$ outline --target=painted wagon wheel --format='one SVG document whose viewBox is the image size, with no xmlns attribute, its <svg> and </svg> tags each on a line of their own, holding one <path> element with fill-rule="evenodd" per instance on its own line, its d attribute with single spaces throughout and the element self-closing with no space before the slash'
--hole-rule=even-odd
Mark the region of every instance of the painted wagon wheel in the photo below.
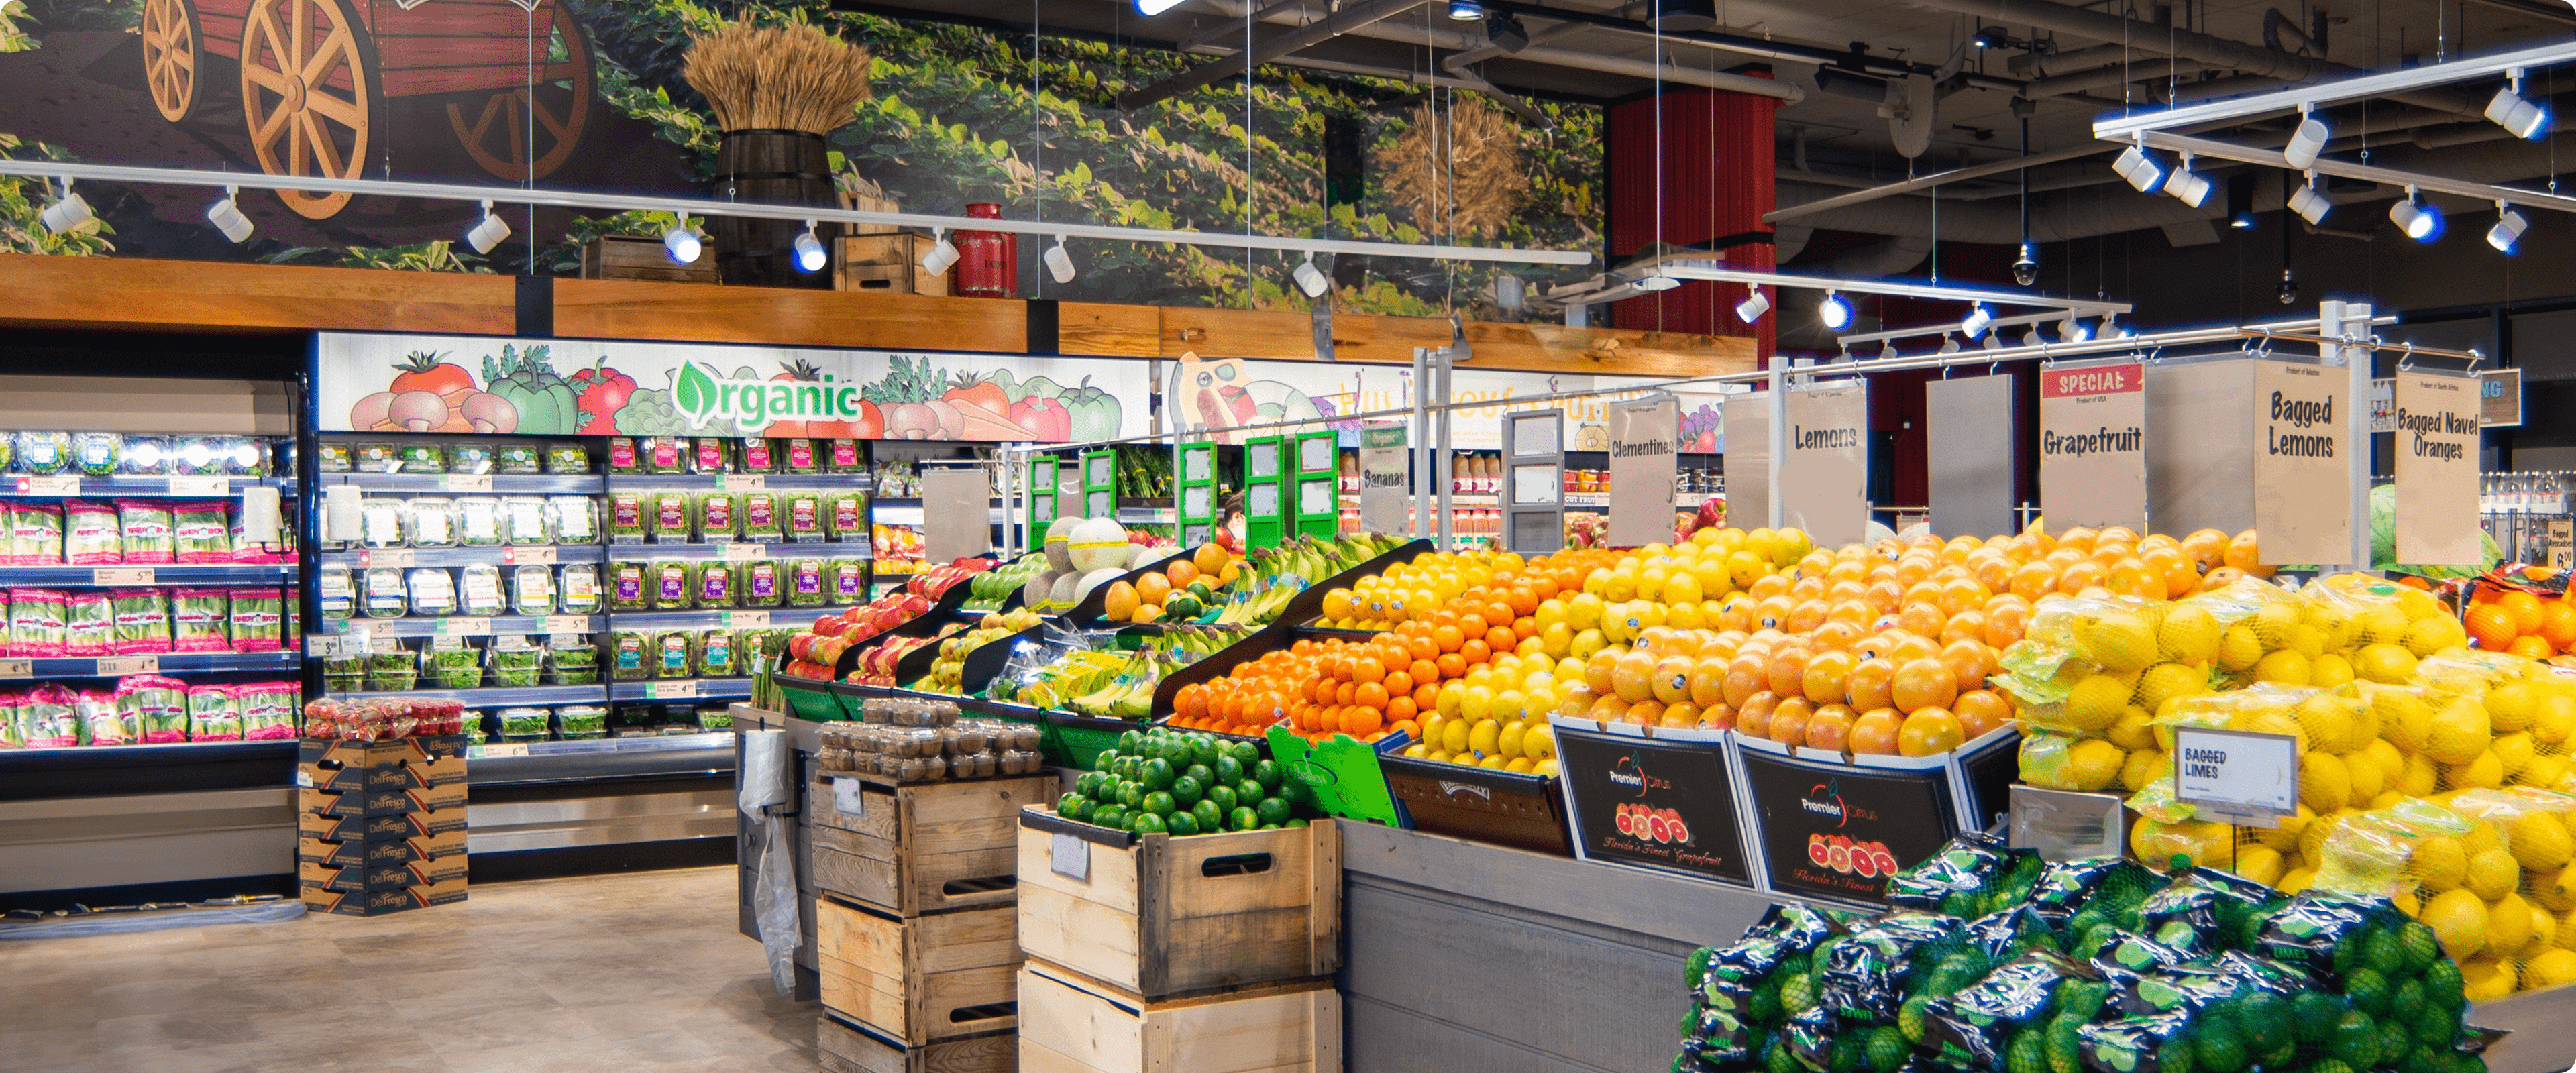
<svg viewBox="0 0 2576 1073">
<path fill-rule="evenodd" d="M 140 19 L 144 81 L 158 111 L 168 122 L 179 122 L 187 118 L 196 102 L 198 70 L 202 57 L 195 13 L 188 0 L 146 0 Z"/>
<path fill-rule="evenodd" d="M 478 164 L 495 177 L 514 181 L 546 177 L 561 166 L 576 149 L 584 131 L 593 96 L 592 54 L 580 27 L 561 2 L 546 3 L 547 35 L 528 84 L 491 93 L 470 118 L 466 106 L 451 102 L 446 109 L 458 141 Z M 534 162 L 529 164 L 533 140 Z"/>
<path fill-rule="evenodd" d="M 273 175 L 357 178 L 364 167 L 375 103 L 376 66 L 362 37 L 364 30 L 344 0 L 252 0 L 243 26 L 240 59 L 244 115 L 255 154 L 264 172 Z M 277 195 L 291 210 L 309 219 L 326 219 L 340 212 L 353 195 L 281 189 Z"/>
</svg>

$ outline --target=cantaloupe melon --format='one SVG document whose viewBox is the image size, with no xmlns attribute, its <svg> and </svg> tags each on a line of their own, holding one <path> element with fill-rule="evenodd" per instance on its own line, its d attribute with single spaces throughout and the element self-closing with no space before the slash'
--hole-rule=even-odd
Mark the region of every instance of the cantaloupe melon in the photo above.
<svg viewBox="0 0 2576 1073">
<path fill-rule="evenodd" d="M 1131 546 L 1127 556 L 1126 568 L 1130 570 L 1138 569 L 1158 559 L 1162 553 L 1161 549 L 1139 544 Z"/>
<path fill-rule="evenodd" d="M 1106 567 L 1094 570 L 1081 576 L 1076 586 L 1073 603 L 1078 603 L 1095 589 L 1115 581 L 1126 572 L 1118 567 Z"/>
<path fill-rule="evenodd" d="M 1073 533 L 1086 519 L 1076 517 L 1060 517 L 1049 525 L 1043 540 L 1043 547 L 1049 571 L 1061 573 L 1074 570 L 1070 555 L 1070 540 Z"/>
<path fill-rule="evenodd" d="M 1086 574 L 1104 569 L 1122 569 L 1127 559 L 1129 545 L 1126 530 L 1112 518 L 1096 518 L 1082 521 L 1075 527 L 1070 536 L 1068 552 L 1072 568 Z"/>
<path fill-rule="evenodd" d="M 1022 593 L 1022 605 L 1036 610 L 1050 605 L 1056 580 L 1064 572 L 1045 568 L 1032 577 L 1024 587 Z"/>
<path fill-rule="evenodd" d="M 1070 572 L 1057 575 L 1050 598 L 1050 605 L 1058 609 L 1070 608 L 1078 602 L 1082 575 Z"/>
</svg>

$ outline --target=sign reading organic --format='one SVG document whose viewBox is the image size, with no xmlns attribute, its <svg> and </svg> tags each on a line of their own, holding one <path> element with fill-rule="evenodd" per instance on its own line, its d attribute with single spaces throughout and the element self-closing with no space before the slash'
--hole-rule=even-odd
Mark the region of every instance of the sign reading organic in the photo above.
<svg viewBox="0 0 2576 1073">
<path fill-rule="evenodd" d="M 2043 515 L 2054 531 L 2076 526 L 2097 527 L 2117 525 L 2145 532 L 2147 495 L 2145 435 L 2146 418 L 2143 365 L 2131 360 L 2075 366 L 2053 366 L 2040 372 L 2040 487 Z"/>
<path fill-rule="evenodd" d="M 1555 732 L 1578 848 L 1583 858 L 1646 866 L 1742 883 L 1751 881 L 1737 809 L 1721 740 L 1657 739 L 1580 729 L 1578 724 L 1557 722 Z"/>
<path fill-rule="evenodd" d="M 323 431 L 553 435 L 679 435 L 995 441 L 1086 442 L 1142 434 L 1148 429 L 1142 401 L 1148 394 L 1147 362 L 988 355 L 965 356 L 744 346 L 325 333 L 318 338 L 318 403 Z"/>
<path fill-rule="evenodd" d="M 2259 555 L 2266 565 L 2348 562 L 2352 557 L 2349 510 L 2352 493 L 2347 438 L 2348 405 L 2343 370 L 2303 362 L 2259 361 L 2254 363 L 2252 410 L 2253 423 L 2254 528 L 2260 537 Z"/>
<path fill-rule="evenodd" d="M 1946 771 L 1938 766 L 1916 769 L 1884 769 L 1802 761 L 1758 748 L 1740 749 L 1770 886 L 1781 891 L 1852 900 L 1878 900 L 1894 870 L 1923 861 L 1956 833 L 1955 807 Z"/>
<path fill-rule="evenodd" d="M 2442 566 L 2480 563 L 2482 548 L 2479 508 L 2480 378 L 2423 371 L 2400 371 L 2395 378 L 2395 503 L 2393 529 L 2395 562 Z"/>
</svg>

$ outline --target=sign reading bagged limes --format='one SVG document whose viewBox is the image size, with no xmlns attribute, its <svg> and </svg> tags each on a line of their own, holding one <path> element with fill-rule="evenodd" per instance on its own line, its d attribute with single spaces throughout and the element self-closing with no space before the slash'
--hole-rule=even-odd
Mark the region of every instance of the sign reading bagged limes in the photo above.
<svg viewBox="0 0 2576 1073">
<path fill-rule="evenodd" d="M 2174 727 L 2175 799 L 2195 807 L 2204 817 L 2269 828 L 2277 827 L 2279 816 L 2296 814 L 2298 802 L 2298 741 L 2293 736 L 2185 726 Z"/>
</svg>

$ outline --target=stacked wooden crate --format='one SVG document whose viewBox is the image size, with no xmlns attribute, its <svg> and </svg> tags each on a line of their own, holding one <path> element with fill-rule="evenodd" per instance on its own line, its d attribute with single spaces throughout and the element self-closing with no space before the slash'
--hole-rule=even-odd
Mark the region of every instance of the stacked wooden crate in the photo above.
<svg viewBox="0 0 2576 1073">
<path fill-rule="evenodd" d="M 815 888 L 816 953 L 824 1012 L 818 1027 L 818 1045 L 828 1067 L 871 1073 L 992 1073 L 1016 1068 L 1013 1040 L 1019 955 L 1015 915 L 1016 818 L 1022 807 L 1056 797 L 1061 783 L 1052 775 L 906 784 L 836 773 L 809 786 L 806 816 Z"/>
<path fill-rule="evenodd" d="M 1331 820 L 1309 826 L 1173 838 L 1165 833 L 1136 836 L 1058 817 L 1043 807 L 1022 815 L 1018 853 L 1018 931 L 1026 962 L 1019 971 L 1019 1069 L 1033 1073 L 1139 1073 L 1168 1070 L 1195 1073 L 1328 1073 L 1342 1069 L 1342 1012 L 1332 976 L 1340 964 L 1341 832 Z"/>
</svg>

